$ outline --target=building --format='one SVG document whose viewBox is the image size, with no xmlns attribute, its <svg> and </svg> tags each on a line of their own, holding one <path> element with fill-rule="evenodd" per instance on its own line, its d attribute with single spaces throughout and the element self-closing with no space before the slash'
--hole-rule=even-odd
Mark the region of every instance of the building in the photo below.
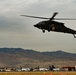
<svg viewBox="0 0 76 75">
<path fill-rule="evenodd" d="M 75 67 L 67 66 L 65 67 L 61 67 L 64 69 L 68 71 L 75 71 Z"/>
</svg>

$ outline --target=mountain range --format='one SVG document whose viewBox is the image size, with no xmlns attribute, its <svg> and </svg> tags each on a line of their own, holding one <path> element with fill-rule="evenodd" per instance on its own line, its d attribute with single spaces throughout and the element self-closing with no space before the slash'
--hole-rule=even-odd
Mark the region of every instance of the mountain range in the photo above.
<svg viewBox="0 0 76 75">
<path fill-rule="evenodd" d="M 41 52 L 33 50 L 28 49 L 16 48 L 0 48 L 0 67 L 21 67 L 19 66 L 26 67 L 30 67 L 28 68 L 33 67 L 37 67 L 38 66 L 43 67 L 47 67 L 51 65 L 53 65 L 57 67 L 70 66 L 75 66 L 76 64 L 76 54 L 72 53 L 65 52 L 60 50 L 51 52 Z"/>
</svg>

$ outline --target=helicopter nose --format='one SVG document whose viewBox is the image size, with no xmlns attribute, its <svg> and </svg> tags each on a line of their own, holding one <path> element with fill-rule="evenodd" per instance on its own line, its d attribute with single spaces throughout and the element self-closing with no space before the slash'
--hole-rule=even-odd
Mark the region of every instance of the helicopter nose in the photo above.
<svg viewBox="0 0 76 75">
<path fill-rule="evenodd" d="M 37 27 L 37 25 L 34 25 L 34 27 Z"/>
<path fill-rule="evenodd" d="M 33 26 L 36 27 L 36 25 Z"/>
<path fill-rule="evenodd" d="M 33 26 L 40 29 L 42 28 L 37 24 L 35 25 Z"/>
</svg>

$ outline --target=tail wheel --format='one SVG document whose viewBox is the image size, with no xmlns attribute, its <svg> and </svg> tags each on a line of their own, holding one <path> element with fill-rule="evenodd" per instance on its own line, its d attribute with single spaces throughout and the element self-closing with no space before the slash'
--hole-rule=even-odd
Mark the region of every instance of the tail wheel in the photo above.
<svg viewBox="0 0 76 75">
<path fill-rule="evenodd" d="M 76 38 L 75 34 L 73 34 L 74 38 Z"/>
</svg>

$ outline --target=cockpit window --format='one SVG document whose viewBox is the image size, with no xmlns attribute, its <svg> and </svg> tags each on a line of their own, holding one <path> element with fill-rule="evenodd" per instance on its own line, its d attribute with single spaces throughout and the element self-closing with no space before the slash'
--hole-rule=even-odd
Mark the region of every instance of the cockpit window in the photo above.
<svg viewBox="0 0 76 75">
<path fill-rule="evenodd" d="M 44 23 L 46 22 L 43 21 L 39 22 L 39 24 L 46 24 Z"/>
</svg>

